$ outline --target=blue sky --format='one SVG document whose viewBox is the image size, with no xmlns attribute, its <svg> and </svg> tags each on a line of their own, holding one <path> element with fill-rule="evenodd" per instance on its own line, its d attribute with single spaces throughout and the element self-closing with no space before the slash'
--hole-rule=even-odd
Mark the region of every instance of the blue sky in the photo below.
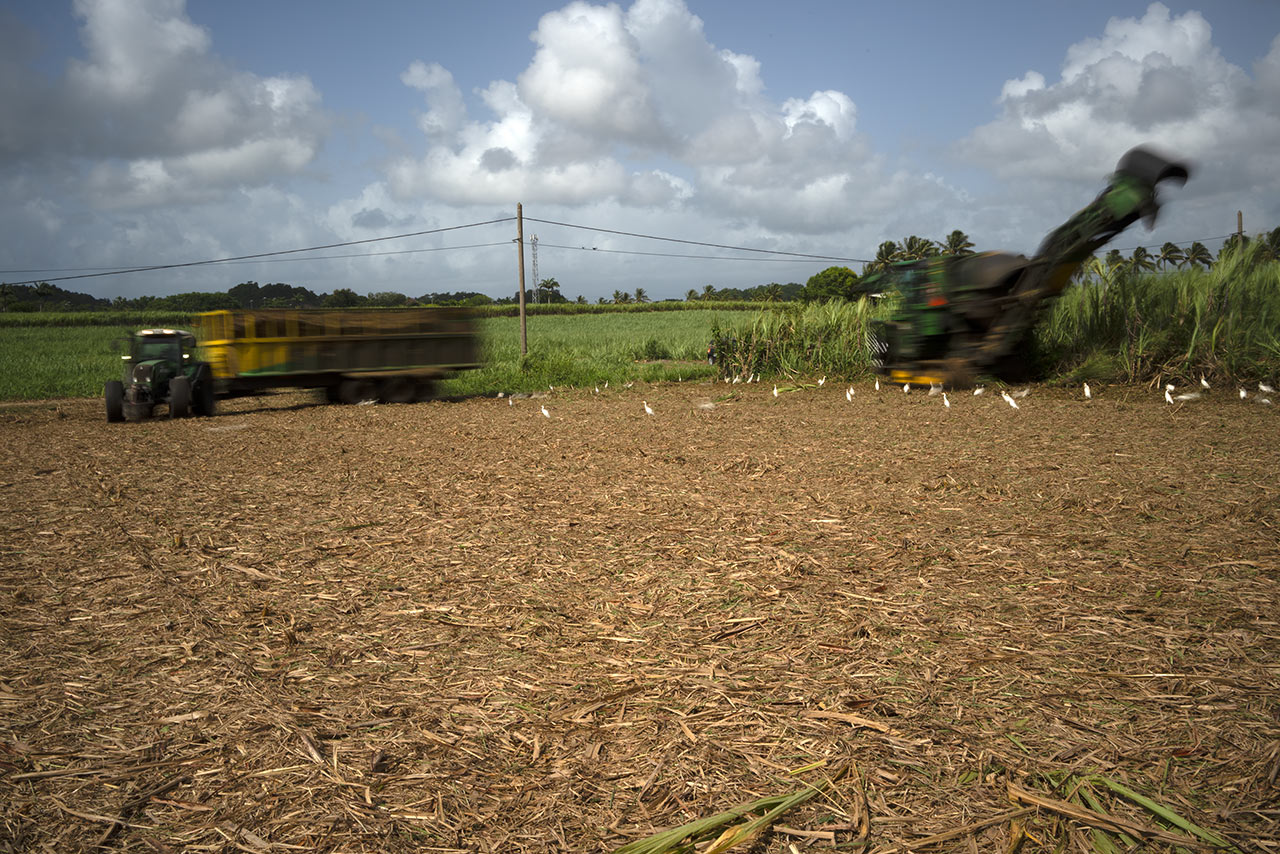
<svg viewBox="0 0 1280 854">
<path fill-rule="evenodd" d="M 512 216 L 520 201 L 527 217 L 687 240 L 856 259 L 871 257 L 880 241 L 915 234 L 936 239 L 959 227 L 981 248 L 1031 252 L 1044 234 L 1092 198 L 1127 147 L 1147 141 L 1191 160 L 1197 170 L 1186 187 L 1166 190 L 1167 208 L 1153 233 L 1136 227 L 1112 244 L 1120 248 L 1219 237 L 1233 230 L 1238 208 L 1250 233 L 1280 226 L 1280 3 L 1264 0 L 1200 2 L 755 2 L 644 0 L 624 4 L 496 2 L 459 3 L 196 0 L 30 0 L 0 8 L 0 260 L 5 282 L 73 275 L 77 270 L 188 262 L 418 232 Z M 61 286 L 106 297 L 224 289 L 246 280 L 409 294 L 467 289 L 505 296 L 515 290 L 514 224 L 501 224 L 321 253 L 356 257 L 230 264 L 66 281 Z M 766 258 L 717 260 L 734 253 L 528 222 L 540 239 L 539 273 L 590 299 L 643 286 L 652 297 L 681 297 L 688 289 L 804 280 L 830 262 Z M 714 254 L 702 260 L 629 253 Z"/>
</svg>

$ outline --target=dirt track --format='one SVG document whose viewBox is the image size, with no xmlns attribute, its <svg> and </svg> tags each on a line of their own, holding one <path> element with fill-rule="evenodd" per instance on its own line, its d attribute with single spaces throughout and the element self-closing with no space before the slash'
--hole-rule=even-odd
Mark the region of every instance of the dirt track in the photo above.
<svg viewBox="0 0 1280 854">
<path fill-rule="evenodd" d="M 96 400 L 0 409 L 0 638 L 0 851 L 107 849 L 139 851 L 597 851 L 800 784 L 785 772 L 823 760 L 852 767 L 832 800 L 785 816 L 786 826 L 849 841 L 869 833 L 872 851 L 1013 811 L 1009 785 L 1062 801 L 1050 774 L 1094 769 L 1259 852 L 1280 846 L 1280 411 L 1222 394 L 1171 407 L 1148 389 L 1110 388 L 1090 402 L 1038 388 L 1014 411 L 997 396 L 938 398 L 859 386 L 853 404 L 832 383 L 777 397 L 761 383 L 708 410 L 696 406 L 730 387 L 686 384 L 520 399 L 338 408 L 290 394 L 225 402 L 217 418 L 106 425 Z M 1006 845 L 1013 825 L 1005 819 L 918 850 L 983 851 Z M 1058 812 L 1022 816 L 1044 851 L 1085 839 Z M 771 834 L 761 851 L 825 844 L 816 836 Z M 1114 804 L 1129 819 L 1154 824 L 1149 812 Z"/>
</svg>

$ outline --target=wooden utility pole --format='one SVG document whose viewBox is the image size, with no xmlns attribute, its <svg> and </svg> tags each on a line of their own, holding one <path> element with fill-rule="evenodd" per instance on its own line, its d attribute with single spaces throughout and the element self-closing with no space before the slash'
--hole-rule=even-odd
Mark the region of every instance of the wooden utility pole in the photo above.
<svg viewBox="0 0 1280 854">
<path fill-rule="evenodd" d="M 1237 235 L 1239 239 L 1239 243 L 1243 244 L 1243 215 L 1241 210 L 1237 210 Z"/>
<path fill-rule="evenodd" d="M 517 238 L 519 282 L 519 311 L 521 342 L 521 356 L 527 355 L 526 304 L 524 251 L 523 230 L 522 203 L 517 203 Z"/>
</svg>

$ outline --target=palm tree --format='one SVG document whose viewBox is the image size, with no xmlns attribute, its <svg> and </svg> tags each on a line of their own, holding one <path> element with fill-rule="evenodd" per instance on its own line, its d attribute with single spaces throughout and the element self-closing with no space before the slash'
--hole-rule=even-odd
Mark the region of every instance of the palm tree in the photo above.
<svg viewBox="0 0 1280 854">
<path fill-rule="evenodd" d="M 896 243 L 892 241 L 884 241 L 879 245 L 874 259 L 868 266 L 868 272 L 881 271 L 886 269 L 893 263 L 901 259 L 900 249 Z"/>
<path fill-rule="evenodd" d="M 714 285 L 706 284 L 703 289 L 701 298 L 705 301 L 710 301 L 715 299 L 716 293 L 716 289 Z"/>
<path fill-rule="evenodd" d="M 949 233 L 942 243 L 942 253 L 948 255 L 968 255 L 973 254 L 974 245 L 963 231 L 957 229 Z"/>
<path fill-rule="evenodd" d="M 639 303 L 647 303 L 651 301 L 647 296 L 645 289 L 638 287 L 635 289 L 634 302 Z"/>
<path fill-rule="evenodd" d="M 39 282 L 36 286 L 35 291 L 36 295 L 40 301 L 40 311 L 45 311 L 47 302 L 55 295 L 55 288 L 49 282 Z"/>
<path fill-rule="evenodd" d="M 698 298 L 698 292 L 694 289 L 689 289 L 686 293 L 685 301 L 696 301 Z"/>
<path fill-rule="evenodd" d="M 1133 251 L 1131 255 L 1130 262 L 1134 270 L 1138 272 L 1150 272 L 1155 270 L 1156 266 L 1156 259 L 1142 246 L 1138 246 Z"/>
<path fill-rule="evenodd" d="M 1280 260 L 1280 228 L 1276 228 L 1263 235 L 1258 236 L 1259 242 L 1264 245 L 1264 260 L 1276 261 Z"/>
<path fill-rule="evenodd" d="M 1197 241 L 1192 243 L 1190 247 L 1186 250 L 1184 262 L 1188 265 L 1197 268 L 1204 267 L 1206 268 L 1212 265 L 1213 259 L 1212 253 L 1201 243 Z"/>
<path fill-rule="evenodd" d="M 1175 267 L 1181 267 L 1186 257 L 1185 253 L 1177 244 L 1170 242 L 1166 242 L 1161 248 L 1160 254 L 1158 260 L 1161 269 L 1166 269 L 1171 262 Z"/>
<path fill-rule="evenodd" d="M 1105 256 L 1104 262 L 1109 269 L 1115 269 L 1127 265 L 1128 261 L 1123 256 L 1119 249 L 1110 249 Z"/>
<path fill-rule="evenodd" d="M 912 234 L 904 240 L 902 246 L 902 256 L 909 260 L 917 260 L 937 256 L 938 248 L 932 241 Z"/>
<path fill-rule="evenodd" d="M 1238 249 L 1242 249 L 1248 242 L 1248 238 L 1238 233 L 1229 236 L 1224 242 L 1218 254 L 1218 259 L 1221 260 L 1224 256 L 1234 252 Z"/>
<path fill-rule="evenodd" d="M 781 300 L 782 294 L 782 286 L 777 283 L 771 283 L 764 288 L 764 298 L 766 302 L 774 303 Z"/>
</svg>

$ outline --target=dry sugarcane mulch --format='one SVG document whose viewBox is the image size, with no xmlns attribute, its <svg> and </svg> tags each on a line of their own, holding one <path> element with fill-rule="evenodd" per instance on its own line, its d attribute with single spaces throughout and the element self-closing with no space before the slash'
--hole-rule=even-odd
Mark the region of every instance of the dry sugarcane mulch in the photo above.
<svg viewBox="0 0 1280 854">
<path fill-rule="evenodd" d="M 834 384 L 774 395 L 768 386 L 683 385 L 553 392 L 542 398 L 336 407 L 299 392 L 223 401 L 215 418 L 106 425 L 99 400 L 0 408 L 0 851 L 496 852 L 611 851 L 664 830 L 797 790 L 843 768 L 840 779 L 756 838 L 755 851 L 1091 851 L 1146 842 L 1146 851 L 1207 850 L 1205 844 L 1108 785 L 1143 795 L 1244 853 L 1280 851 L 1280 411 L 1223 393 L 1172 406 L 1146 388 L 1107 388 L 1092 399 L 1038 387 L 1013 410 L 996 395 L 937 397 L 860 385 L 851 404 Z"/>
</svg>

